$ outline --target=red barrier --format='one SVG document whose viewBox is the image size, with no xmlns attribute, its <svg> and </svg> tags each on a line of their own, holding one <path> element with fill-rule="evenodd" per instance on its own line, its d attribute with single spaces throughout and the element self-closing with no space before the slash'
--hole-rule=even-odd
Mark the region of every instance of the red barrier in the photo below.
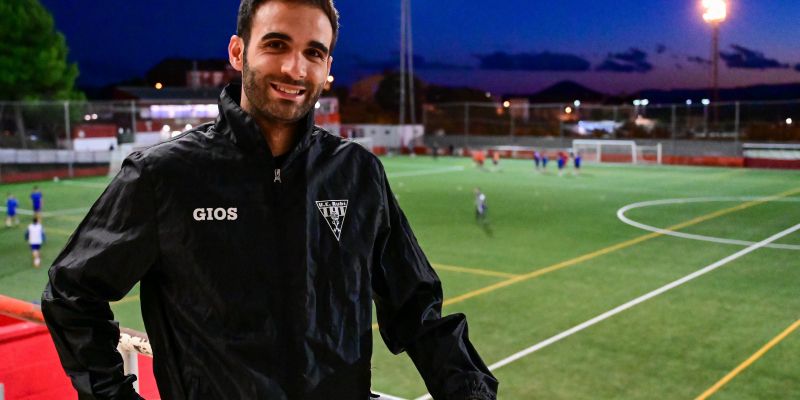
<svg viewBox="0 0 800 400">
<path fill-rule="evenodd" d="M 744 158 L 740 157 L 707 156 L 675 156 L 667 155 L 663 157 L 663 164 L 685 165 L 704 166 L 733 167 L 745 167 Z"/>
<path fill-rule="evenodd" d="M 37 306 L 23 301 L 0 295 L 0 380 L 4 385 L 6 398 L 10 400 L 34 400 L 74 399 L 78 396 L 62 368 L 50 335 L 45 325 L 40 324 L 43 319 L 41 312 Z M 147 399 L 158 399 L 159 397 L 152 369 L 152 359 L 139 354 L 138 358 L 140 394 Z"/>
<path fill-rule="evenodd" d="M 744 163 L 746 167 L 755 168 L 785 169 L 800 169 L 800 160 L 788 160 L 772 159 L 750 158 L 745 158 Z"/>
</svg>

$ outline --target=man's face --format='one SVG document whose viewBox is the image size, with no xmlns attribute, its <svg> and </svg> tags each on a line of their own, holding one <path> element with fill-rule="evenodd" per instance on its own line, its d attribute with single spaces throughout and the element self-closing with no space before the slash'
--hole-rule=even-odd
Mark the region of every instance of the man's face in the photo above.
<svg viewBox="0 0 800 400">
<path fill-rule="evenodd" d="M 250 39 L 243 55 L 242 76 L 244 94 L 243 105 L 247 111 L 259 117 L 278 122 L 287 123 L 295 122 L 304 117 L 315 104 L 320 96 L 329 73 L 332 59 L 328 51 L 333 35 L 330 21 L 319 8 L 280 1 L 270 1 L 260 6 L 253 18 Z"/>
</svg>

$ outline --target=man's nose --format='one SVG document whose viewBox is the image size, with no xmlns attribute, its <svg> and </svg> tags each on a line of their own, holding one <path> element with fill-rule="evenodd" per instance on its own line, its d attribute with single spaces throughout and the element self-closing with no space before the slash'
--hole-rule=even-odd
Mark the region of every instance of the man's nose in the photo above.
<svg viewBox="0 0 800 400">
<path fill-rule="evenodd" d="M 294 80 L 301 80 L 305 79 L 307 73 L 307 69 L 305 60 L 302 54 L 295 53 L 291 53 L 284 59 L 281 68 L 281 72 L 290 77 Z"/>
</svg>

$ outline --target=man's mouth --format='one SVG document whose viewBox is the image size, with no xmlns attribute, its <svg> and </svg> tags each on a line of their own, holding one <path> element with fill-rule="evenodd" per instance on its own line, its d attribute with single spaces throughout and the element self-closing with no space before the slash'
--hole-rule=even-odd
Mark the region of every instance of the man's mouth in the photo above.
<svg viewBox="0 0 800 400">
<path fill-rule="evenodd" d="M 306 91 L 304 88 L 298 86 L 279 84 L 281 83 L 270 83 L 270 86 L 277 92 L 285 97 L 294 98 L 304 95 Z"/>
</svg>

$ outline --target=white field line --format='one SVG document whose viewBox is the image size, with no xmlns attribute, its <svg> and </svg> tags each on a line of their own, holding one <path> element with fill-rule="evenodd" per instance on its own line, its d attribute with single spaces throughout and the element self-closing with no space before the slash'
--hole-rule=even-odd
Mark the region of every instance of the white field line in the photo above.
<svg viewBox="0 0 800 400">
<path fill-rule="evenodd" d="M 372 393 L 376 394 L 380 396 L 377 400 L 406 400 L 406 399 L 398 397 L 393 396 L 379 392 L 373 390 Z"/>
<path fill-rule="evenodd" d="M 404 177 L 417 176 L 437 174 L 443 173 L 463 171 L 466 168 L 463 166 L 453 166 L 455 167 L 450 167 L 431 169 L 422 170 L 405 172 L 391 173 L 387 174 L 388 178 Z"/>
<path fill-rule="evenodd" d="M 794 232 L 800 230 L 800 224 L 796 224 L 790 228 L 780 232 L 720 260 L 712 264 L 639 297 L 578 325 L 526 349 L 512 355 L 489 366 L 489 370 L 494 370 L 526 356 L 538 350 L 563 339 L 643 302 L 659 295 L 703 275 L 745 255 L 765 246 L 770 243 Z"/>
<path fill-rule="evenodd" d="M 85 187 L 90 188 L 98 188 L 105 189 L 108 185 L 108 183 L 98 183 L 84 182 L 80 182 L 65 180 L 61 180 L 60 183 L 71 186 Z"/>
<path fill-rule="evenodd" d="M 89 211 L 89 208 L 83 207 L 85 208 L 78 208 L 58 210 L 50 212 L 43 212 L 42 215 L 44 217 L 54 217 L 66 215 L 77 215 L 84 214 Z M 34 215 L 32 210 L 18 208 L 17 212 L 22 215 Z M 0 207 L 1 211 L 6 213 L 6 207 Z"/>
<path fill-rule="evenodd" d="M 501 360 L 489 366 L 489 370 L 495 370 L 511 363 L 583 330 L 652 298 L 657 296 L 716 269 L 732 261 L 767 245 L 772 242 L 799 230 L 800 230 L 800 223 L 780 232 L 720 260 L 712 264 L 639 297 L 560 333 Z M 427 394 L 414 400 L 427 400 L 433 398 Z"/>
<path fill-rule="evenodd" d="M 625 213 L 633 209 L 652 206 L 707 202 L 735 202 L 756 201 L 769 202 L 767 201 L 790 202 L 799 202 L 800 198 L 781 198 L 773 196 L 767 197 L 710 197 L 696 198 L 668 199 L 640 202 L 627 205 L 621 208 L 617 212 L 617 217 L 623 222 L 629 225 L 645 230 L 675 237 L 688 239 L 743 246 L 748 246 L 756 243 L 751 241 L 722 238 L 696 234 L 691 234 L 664 229 L 645 224 L 628 218 Z M 800 250 L 800 245 L 784 244 L 778 244 L 772 243 L 763 247 L 790 250 Z"/>
</svg>

